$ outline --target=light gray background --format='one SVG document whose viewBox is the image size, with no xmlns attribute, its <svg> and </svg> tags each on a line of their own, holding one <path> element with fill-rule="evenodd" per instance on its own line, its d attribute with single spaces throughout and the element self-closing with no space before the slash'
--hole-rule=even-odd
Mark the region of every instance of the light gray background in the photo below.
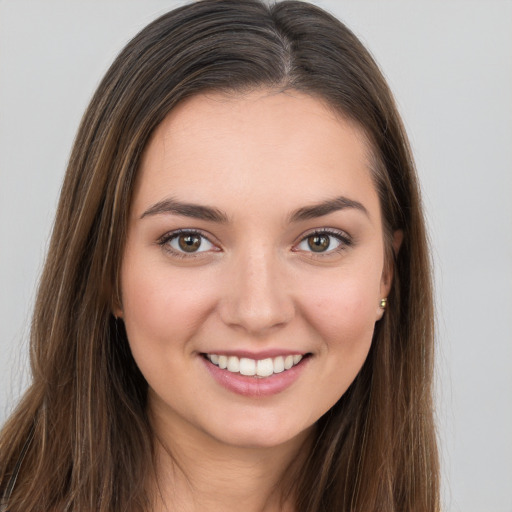
<svg viewBox="0 0 512 512">
<path fill-rule="evenodd" d="M 381 65 L 395 93 L 416 154 L 434 250 L 438 320 L 438 414 L 443 466 L 444 510 L 452 512 L 512 512 L 512 0 L 459 0 L 343 1 L 327 0 L 317 2 L 346 22 L 369 47 Z M 27 381 L 27 339 L 32 301 L 45 250 L 63 173 L 79 120 L 94 89 L 110 62 L 128 39 L 151 20 L 179 3 L 161 0 L 130 1 L 0 0 L 0 422 L 5 419 Z"/>
</svg>

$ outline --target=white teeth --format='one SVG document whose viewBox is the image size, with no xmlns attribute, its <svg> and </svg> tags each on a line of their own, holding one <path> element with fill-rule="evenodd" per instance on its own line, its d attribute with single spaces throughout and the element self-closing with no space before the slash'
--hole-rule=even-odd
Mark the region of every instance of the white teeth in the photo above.
<svg viewBox="0 0 512 512">
<path fill-rule="evenodd" d="M 239 371 L 242 375 L 251 376 L 255 375 L 256 373 L 256 361 L 252 359 L 245 358 L 241 358 L 240 360 Z"/>
<path fill-rule="evenodd" d="M 286 370 L 290 369 L 293 365 L 293 356 L 291 355 L 289 355 L 285 357 L 284 362 L 284 366 L 285 370 Z"/>
<path fill-rule="evenodd" d="M 238 373 L 240 369 L 240 361 L 238 357 L 234 356 L 230 356 L 228 359 L 227 368 L 227 370 L 234 373 Z"/>
<path fill-rule="evenodd" d="M 280 373 L 291 368 L 297 364 L 302 360 L 303 356 L 298 354 L 285 356 L 278 356 L 274 358 L 268 358 L 260 360 L 256 360 L 248 358 L 239 358 L 236 356 L 229 356 L 214 354 L 207 354 L 206 357 L 214 364 L 218 366 L 222 369 L 226 369 L 230 372 L 247 376 L 268 377 L 276 373 Z"/>
<path fill-rule="evenodd" d="M 284 357 L 280 356 L 277 356 L 273 361 L 273 365 L 274 367 L 273 372 L 275 373 L 279 373 L 283 372 L 285 368 L 284 365 Z"/>
<path fill-rule="evenodd" d="M 266 359 L 260 360 L 257 361 L 257 370 L 256 372 L 258 376 L 262 377 L 266 377 L 271 375 L 274 373 L 273 366 L 273 361 L 270 357 Z"/>
</svg>

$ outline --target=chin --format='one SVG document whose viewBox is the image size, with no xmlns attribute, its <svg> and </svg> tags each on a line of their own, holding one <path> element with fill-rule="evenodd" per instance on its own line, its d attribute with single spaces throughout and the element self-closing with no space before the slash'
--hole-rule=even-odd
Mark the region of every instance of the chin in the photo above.
<svg viewBox="0 0 512 512">
<path fill-rule="evenodd" d="M 231 424 L 228 429 L 225 425 L 219 428 L 219 432 L 213 435 L 217 441 L 223 444 L 237 448 L 256 449 L 275 448 L 295 443 L 300 444 L 307 440 L 312 434 L 314 429 L 313 425 L 301 428 L 294 427 L 277 422 L 277 424 L 272 424 L 269 422 L 261 420 L 251 425 L 235 425 Z"/>
</svg>

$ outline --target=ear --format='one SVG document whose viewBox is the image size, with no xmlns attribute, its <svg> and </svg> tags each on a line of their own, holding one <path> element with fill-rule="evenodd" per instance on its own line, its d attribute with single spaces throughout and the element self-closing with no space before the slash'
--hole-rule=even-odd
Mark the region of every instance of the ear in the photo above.
<svg viewBox="0 0 512 512">
<path fill-rule="evenodd" d="M 112 313 L 116 319 L 122 318 L 120 319 L 122 319 L 124 314 L 122 306 L 121 299 L 118 294 L 113 294 L 115 295 L 112 299 L 112 304 L 111 309 Z"/>
<path fill-rule="evenodd" d="M 117 308 L 113 308 L 112 313 L 116 319 L 124 318 L 123 317 L 123 311 L 121 308 L 115 307 Z"/>
<path fill-rule="evenodd" d="M 390 292 L 393 280 L 394 266 L 394 261 L 399 251 L 403 241 L 403 230 L 396 230 L 393 232 L 392 243 L 392 247 L 393 253 L 392 258 L 387 256 L 385 263 L 381 279 L 380 288 L 380 296 L 381 300 L 387 298 Z M 385 304 L 383 308 L 380 301 L 377 307 L 377 320 L 381 319 L 385 311 Z"/>
</svg>

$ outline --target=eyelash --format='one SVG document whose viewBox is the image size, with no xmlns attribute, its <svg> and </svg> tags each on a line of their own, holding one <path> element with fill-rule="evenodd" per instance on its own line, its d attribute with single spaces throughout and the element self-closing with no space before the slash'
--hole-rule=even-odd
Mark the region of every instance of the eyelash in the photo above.
<svg viewBox="0 0 512 512">
<path fill-rule="evenodd" d="M 327 236 L 336 239 L 340 244 L 336 247 L 326 251 L 316 252 L 312 250 L 310 251 L 306 251 L 309 257 L 320 258 L 339 254 L 354 245 L 352 237 L 343 231 L 331 228 L 319 228 L 321 229 L 316 229 L 301 236 L 300 241 L 293 246 L 295 247 L 307 241 L 309 238 L 317 236 Z M 294 249 L 297 253 L 300 250 Z M 332 245 L 330 241 L 328 245 Z"/>
<path fill-rule="evenodd" d="M 216 246 L 206 235 L 201 232 L 197 230 L 191 229 L 181 229 L 167 233 L 160 238 L 157 243 L 166 251 L 172 254 L 172 256 L 180 258 L 192 258 L 200 256 L 207 251 L 192 252 L 188 253 L 177 250 L 170 246 L 170 242 L 175 239 L 182 235 L 187 235 L 200 237 L 203 240 L 205 240 L 213 246 L 216 247 Z"/>
<path fill-rule="evenodd" d="M 340 244 L 333 249 L 318 252 L 312 251 L 305 251 L 311 256 L 317 258 L 325 257 L 329 255 L 338 254 L 342 252 L 353 245 L 353 240 L 348 234 L 340 230 L 329 228 L 316 229 L 303 235 L 298 242 L 294 244 L 292 251 L 297 252 L 301 251 L 295 248 L 302 243 L 315 236 L 327 236 L 336 239 Z M 188 253 L 177 250 L 170 246 L 170 242 L 182 235 L 196 236 L 216 247 L 216 245 L 205 234 L 200 231 L 191 229 L 180 229 L 164 234 L 157 242 L 164 250 L 170 253 L 175 257 L 182 258 L 191 258 L 198 257 L 210 251 L 197 251 Z M 215 252 L 221 251 L 219 249 Z"/>
</svg>

